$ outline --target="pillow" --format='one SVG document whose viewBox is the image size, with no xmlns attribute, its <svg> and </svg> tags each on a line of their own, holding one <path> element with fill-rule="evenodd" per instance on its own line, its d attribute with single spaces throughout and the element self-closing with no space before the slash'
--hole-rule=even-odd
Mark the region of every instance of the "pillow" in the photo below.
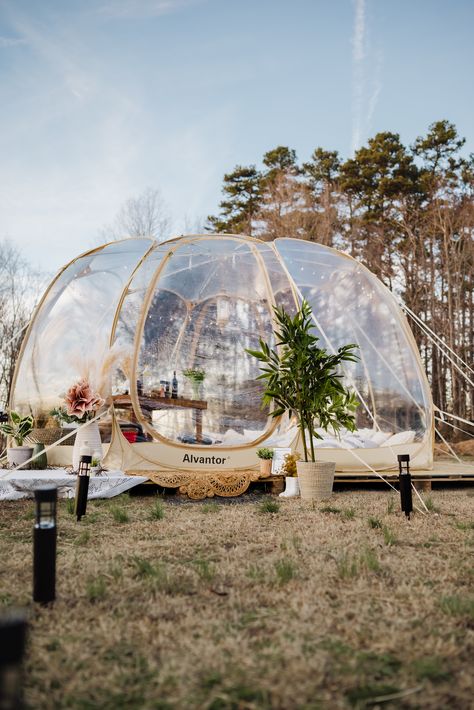
<svg viewBox="0 0 474 710">
<path fill-rule="evenodd" d="M 262 432 L 262 428 L 249 429 L 245 429 L 244 427 L 243 432 L 243 433 L 238 435 L 241 437 L 246 441 L 251 441 L 255 439 L 260 436 Z"/>
<path fill-rule="evenodd" d="M 413 442 L 415 437 L 415 431 L 404 431 L 393 435 L 382 444 L 380 445 L 383 447 L 394 446 L 398 445 L 409 444 Z"/>
<path fill-rule="evenodd" d="M 225 433 L 220 435 L 220 440 L 225 444 L 231 445 L 235 443 L 238 444 L 242 443 L 244 439 L 243 435 L 233 429 L 228 429 Z"/>
<path fill-rule="evenodd" d="M 343 437 L 343 444 L 353 449 L 358 448 L 373 448 L 377 446 L 374 444 L 373 440 L 359 434 L 355 433 L 351 435 L 347 435 Z"/>
<path fill-rule="evenodd" d="M 370 439 L 374 442 L 376 446 L 382 446 L 393 434 L 392 432 L 374 431 L 370 435 Z"/>
<path fill-rule="evenodd" d="M 370 428 L 361 428 L 352 433 L 359 435 L 365 438 L 372 439 L 375 432 L 374 429 Z"/>
<path fill-rule="evenodd" d="M 327 438 L 323 440 L 315 439 L 313 441 L 314 448 L 334 448 L 341 449 L 345 447 L 340 442 L 334 438 Z"/>
</svg>

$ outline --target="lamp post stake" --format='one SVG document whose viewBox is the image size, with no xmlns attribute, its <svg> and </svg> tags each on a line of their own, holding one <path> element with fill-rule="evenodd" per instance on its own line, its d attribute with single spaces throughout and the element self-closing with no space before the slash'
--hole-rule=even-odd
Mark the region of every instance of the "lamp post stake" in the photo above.
<svg viewBox="0 0 474 710">
<path fill-rule="evenodd" d="M 407 453 L 406 455 L 397 455 L 399 466 L 399 483 L 401 503 L 401 509 L 409 520 L 410 515 L 413 510 L 412 495 L 412 481 L 409 466 L 410 457 Z"/>
<path fill-rule="evenodd" d="M 44 604 L 54 601 L 56 592 L 56 543 L 57 535 L 56 516 L 57 488 L 53 486 L 41 486 L 35 490 L 35 521 L 33 535 L 33 601 Z"/>
<path fill-rule="evenodd" d="M 77 517 L 77 521 L 80 521 L 82 516 L 86 514 L 91 465 L 92 461 L 92 452 L 88 446 L 88 442 L 85 442 L 84 446 L 81 450 L 80 460 L 76 486 L 75 505 L 75 513 Z"/>
<path fill-rule="evenodd" d="M 23 662 L 27 633 L 27 623 L 25 611 L 17 609 L 1 615 L 0 621 L 0 710 L 22 710 L 24 706 L 23 695 L 24 679 Z"/>
</svg>

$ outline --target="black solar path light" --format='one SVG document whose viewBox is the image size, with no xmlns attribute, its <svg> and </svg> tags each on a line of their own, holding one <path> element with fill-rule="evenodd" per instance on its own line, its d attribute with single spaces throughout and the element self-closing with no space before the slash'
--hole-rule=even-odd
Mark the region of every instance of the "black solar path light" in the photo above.
<svg viewBox="0 0 474 710">
<path fill-rule="evenodd" d="M 20 710 L 24 709 L 23 696 L 23 660 L 27 631 L 26 613 L 17 610 L 0 617 L 0 710 Z"/>
<path fill-rule="evenodd" d="M 410 455 L 406 454 L 404 455 L 398 455 L 399 473 L 399 484 L 401 503 L 401 509 L 409 520 L 410 515 L 413 510 L 412 495 L 412 480 L 409 468 Z"/>
<path fill-rule="evenodd" d="M 77 517 L 77 521 L 81 520 L 82 516 L 86 514 L 91 465 L 92 461 L 92 455 L 90 449 L 84 446 L 81 450 L 81 454 L 76 486 L 75 505 L 75 513 Z"/>
<path fill-rule="evenodd" d="M 56 540 L 57 536 L 56 517 L 57 491 L 56 486 L 41 486 L 35 490 L 35 518 L 33 544 L 33 601 L 46 604 L 55 600 L 56 576 Z"/>
</svg>

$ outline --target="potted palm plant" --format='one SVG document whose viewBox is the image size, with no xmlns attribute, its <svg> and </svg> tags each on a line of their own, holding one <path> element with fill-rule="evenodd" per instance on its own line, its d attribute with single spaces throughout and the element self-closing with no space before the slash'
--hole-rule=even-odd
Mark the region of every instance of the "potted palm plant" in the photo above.
<svg viewBox="0 0 474 710">
<path fill-rule="evenodd" d="M 15 441 L 16 447 L 7 447 L 7 458 L 8 464 L 14 467 L 20 466 L 30 459 L 33 454 L 33 447 L 29 445 L 24 446 L 24 440 L 28 437 L 32 430 L 34 425 L 34 418 L 31 416 L 22 416 L 16 412 L 10 410 L 9 417 L 9 421 L 0 424 L 0 431 Z"/>
<path fill-rule="evenodd" d="M 293 317 L 282 308 L 274 308 L 276 346 L 272 348 L 260 338 L 260 351 L 246 351 L 259 360 L 262 373 L 259 377 L 265 384 L 262 400 L 263 406 L 273 405 L 272 416 L 277 417 L 287 412 L 296 418 L 303 449 L 304 460 L 296 462 L 302 499 L 322 499 L 331 495 L 335 469 L 335 462 L 316 462 L 314 440 L 323 438 L 320 433 L 321 429 L 326 432 L 330 430 L 337 436 L 341 428 L 356 430 L 354 412 L 358 404 L 355 394 L 344 386 L 340 366 L 342 362 L 358 360 L 355 351 L 356 345 L 350 344 L 341 347 L 332 355 L 319 346 L 319 338 L 313 333 L 314 326 L 311 309 L 307 302 L 303 301 L 300 308 Z"/>
</svg>

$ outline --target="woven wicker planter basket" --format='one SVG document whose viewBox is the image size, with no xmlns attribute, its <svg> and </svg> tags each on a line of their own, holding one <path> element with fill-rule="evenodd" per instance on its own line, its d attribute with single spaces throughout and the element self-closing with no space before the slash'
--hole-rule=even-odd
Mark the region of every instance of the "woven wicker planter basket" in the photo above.
<svg viewBox="0 0 474 710">
<path fill-rule="evenodd" d="M 55 427 L 47 427 L 45 428 L 35 428 L 28 437 L 28 441 L 35 443 L 41 443 L 47 446 L 52 445 L 70 431 L 70 429 Z M 74 434 L 59 445 L 62 446 L 71 446 L 74 444 L 75 436 Z"/>
<path fill-rule="evenodd" d="M 303 500 L 323 500 L 331 497 L 333 488 L 335 469 L 335 462 L 307 462 L 297 461 L 297 466 L 298 478 L 300 486 L 300 495 Z"/>
<path fill-rule="evenodd" d="M 62 428 L 48 427 L 46 428 L 34 428 L 28 438 L 31 442 L 44 444 L 46 446 L 50 445 L 54 443 L 61 438 L 62 434 Z"/>
<path fill-rule="evenodd" d="M 73 446 L 75 442 L 76 436 L 75 432 L 74 434 L 68 437 L 65 441 L 60 444 L 60 446 Z M 61 436 L 65 436 L 66 434 L 70 433 L 72 429 L 67 427 L 63 427 L 61 430 Z"/>
</svg>

